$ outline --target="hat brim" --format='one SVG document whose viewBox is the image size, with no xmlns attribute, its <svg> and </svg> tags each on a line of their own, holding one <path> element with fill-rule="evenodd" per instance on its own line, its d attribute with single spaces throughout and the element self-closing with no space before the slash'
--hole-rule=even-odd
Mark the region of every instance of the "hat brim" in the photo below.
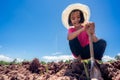
<svg viewBox="0 0 120 80">
<path fill-rule="evenodd" d="M 88 6 L 83 4 L 77 3 L 69 5 L 65 10 L 64 8 L 64 11 L 62 13 L 62 22 L 65 28 L 66 27 L 68 30 L 70 27 L 68 23 L 68 19 L 69 15 L 70 14 L 72 10 L 77 9 L 82 11 L 84 16 L 85 20 L 84 22 L 88 22 L 90 17 L 90 10 Z"/>
</svg>

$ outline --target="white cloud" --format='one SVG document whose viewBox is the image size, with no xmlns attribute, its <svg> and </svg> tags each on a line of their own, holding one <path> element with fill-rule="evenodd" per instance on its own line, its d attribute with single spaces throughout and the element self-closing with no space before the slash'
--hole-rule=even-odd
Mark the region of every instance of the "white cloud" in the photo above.
<svg viewBox="0 0 120 80">
<path fill-rule="evenodd" d="M 20 58 L 16 58 L 16 62 L 22 62 L 24 60 Z"/>
<path fill-rule="evenodd" d="M 43 56 L 42 58 L 47 62 L 55 61 L 56 62 L 63 60 L 63 61 L 70 60 L 74 59 L 73 55 L 53 55 L 51 56 Z M 102 59 L 104 62 L 110 61 L 111 60 L 115 60 L 115 58 L 113 57 L 107 56 L 109 55 L 104 55 Z"/>
<path fill-rule="evenodd" d="M 57 56 L 44 56 L 41 58 L 45 59 L 46 62 L 54 61 L 57 62 L 63 60 L 64 61 L 73 59 L 75 58 L 71 55 L 61 55 Z"/>
<path fill-rule="evenodd" d="M 13 61 L 13 59 L 9 57 L 2 55 L 0 55 L 0 61 L 4 61 L 9 62 Z"/>
<path fill-rule="evenodd" d="M 113 57 L 107 56 L 109 55 L 104 55 L 102 59 L 102 60 L 106 62 L 106 61 L 115 60 L 115 58 Z"/>
<path fill-rule="evenodd" d="M 56 52 L 51 55 L 60 55 L 64 53 L 61 52 Z"/>
<path fill-rule="evenodd" d="M 12 62 L 14 59 L 4 55 L 0 54 L 0 61 Z M 16 58 L 16 62 L 22 62 L 23 60 L 24 59 Z"/>
<path fill-rule="evenodd" d="M 50 57 L 49 55 L 47 56 L 43 56 L 42 59 L 47 62 L 49 62 L 53 61 L 57 62 L 62 60 L 63 61 L 70 60 L 74 59 L 73 55 L 62 55 L 65 53 L 60 52 L 57 52 L 53 53 Z M 115 61 L 116 60 L 114 55 L 114 57 L 112 57 L 108 55 L 104 55 L 102 59 L 103 62 L 108 62 L 106 61 L 114 60 Z M 119 55 L 120 55 L 120 53 L 116 54 Z"/>
</svg>

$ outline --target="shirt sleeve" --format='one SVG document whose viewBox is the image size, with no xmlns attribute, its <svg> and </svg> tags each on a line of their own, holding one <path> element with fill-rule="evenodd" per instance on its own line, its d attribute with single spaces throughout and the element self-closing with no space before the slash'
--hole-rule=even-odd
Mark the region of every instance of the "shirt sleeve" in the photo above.
<svg viewBox="0 0 120 80">
<path fill-rule="evenodd" d="M 75 31 L 74 28 L 70 28 L 69 30 L 68 28 L 68 34 L 69 34 Z"/>
</svg>

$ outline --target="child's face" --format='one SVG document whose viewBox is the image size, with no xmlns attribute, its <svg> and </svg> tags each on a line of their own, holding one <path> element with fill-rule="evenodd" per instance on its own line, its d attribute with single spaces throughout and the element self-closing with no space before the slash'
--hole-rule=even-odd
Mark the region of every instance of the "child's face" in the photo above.
<svg viewBox="0 0 120 80">
<path fill-rule="evenodd" d="M 72 12 L 70 18 L 71 21 L 73 26 L 78 27 L 76 26 L 80 26 L 80 18 L 81 20 L 80 15 L 80 11 L 74 11 L 76 12 Z"/>
</svg>

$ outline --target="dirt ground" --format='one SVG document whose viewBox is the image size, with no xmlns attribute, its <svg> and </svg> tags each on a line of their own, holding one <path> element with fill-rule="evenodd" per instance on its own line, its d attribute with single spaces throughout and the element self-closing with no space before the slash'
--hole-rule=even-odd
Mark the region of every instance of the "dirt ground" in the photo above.
<svg viewBox="0 0 120 80">
<path fill-rule="evenodd" d="M 45 64 L 40 63 L 38 59 L 35 59 L 31 62 L 23 62 L 20 64 L 1 65 L 0 66 L 0 80 L 87 80 L 87 79 L 84 68 L 83 63 L 81 63 L 77 61 L 70 61 L 69 63 L 67 62 L 52 62 Z M 120 80 L 120 60 L 118 60 L 118 61 L 102 63 L 103 64 L 97 64 L 99 67 L 101 71 L 103 79 L 106 80 Z M 85 63 L 85 64 L 87 68 L 89 74 L 90 65 L 89 63 Z"/>
</svg>

